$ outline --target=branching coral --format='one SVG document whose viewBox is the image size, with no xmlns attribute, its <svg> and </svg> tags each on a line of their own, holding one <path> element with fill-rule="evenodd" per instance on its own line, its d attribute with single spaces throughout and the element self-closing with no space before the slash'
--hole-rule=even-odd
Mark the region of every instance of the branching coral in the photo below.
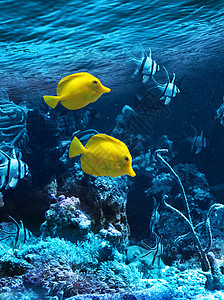
<svg viewBox="0 0 224 300">
<path fill-rule="evenodd" d="M 160 149 L 156 151 L 157 157 L 168 167 L 171 172 L 177 179 L 181 189 L 183 196 L 185 206 L 187 213 L 187 217 L 180 211 L 165 201 L 168 197 L 166 194 L 163 198 L 163 204 L 174 212 L 178 214 L 181 218 L 183 220 L 189 225 L 190 232 L 194 239 L 198 253 L 200 257 L 202 266 L 202 270 L 206 272 L 205 275 L 210 274 L 209 279 L 209 284 L 206 285 L 211 289 L 217 288 L 222 289 L 224 288 L 224 280 L 222 274 L 217 266 L 216 261 L 214 255 L 210 250 L 212 246 L 212 237 L 211 224 L 210 220 L 213 212 L 224 208 L 224 205 L 217 203 L 212 205 L 208 211 L 206 220 L 198 225 L 194 226 L 192 219 L 190 210 L 185 190 L 179 176 L 161 155 L 163 153 L 169 151 L 166 149 Z M 207 237 L 207 243 L 206 247 L 203 247 L 202 243 L 196 230 L 203 225 L 204 225 L 206 231 Z M 181 239 L 187 236 L 189 234 L 179 237 L 176 241 Z"/>
</svg>

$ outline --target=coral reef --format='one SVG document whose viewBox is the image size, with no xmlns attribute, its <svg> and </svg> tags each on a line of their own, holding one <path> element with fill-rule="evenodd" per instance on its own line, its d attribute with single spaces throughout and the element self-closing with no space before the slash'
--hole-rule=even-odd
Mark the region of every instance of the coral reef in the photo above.
<svg viewBox="0 0 224 300">
<path fill-rule="evenodd" d="M 90 176 L 82 171 L 80 167 L 80 163 L 75 162 L 72 167 L 72 171 L 74 175 L 67 177 L 64 184 L 63 189 L 67 194 L 74 194 L 79 197 L 83 211 L 91 218 L 91 230 L 96 233 L 101 232 L 104 237 L 114 241 L 114 243 L 118 243 L 125 246 L 128 242 L 129 230 L 126 209 L 128 190 L 129 192 L 128 183 L 129 185 L 127 176 L 123 176 L 115 178 Z"/>
<path fill-rule="evenodd" d="M 43 237 L 49 236 L 54 237 L 60 237 L 68 239 L 73 242 L 78 239 L 82 239 L 90 230 L 91 224 L 91 220 L 79 209 L 80 203 L 80 199 L 73 197 L 69 198 L 62 195 L 56 198 L 56 203 L 50 205 L 50 209 L 46 211 L 45 215 L 46 221 L 42 224 L 40 229 Z"/>
<path fill-rule="evenodd" d="M 60 300 L 77 294 L 96 293 L 113 293 L 131 291 L 137 290 L 147 286 L 147 282 L 142 280 L 142 275 L 134 265 L 127 265 L 125 262 L 125 256 L 119 252 L 106 241 L 101 238 L 97 235 L 89 234 L 84 242 L 73 243 L 57 238 L 47 238 L 45 241 L 41 240 L 32 242 L 28 245 L 24 245 L 21 249 L 17 249 L 10 251 L 6 248 L 1 250 L 1 263 L 2 275 L 17 277 L 18 293 L 22 284 L 27 288 L 35 290 L 40 287 L 45 296 L 58 296 Z M 5 266 L 11 266 L 7 268 L 10 272 L 6 274 Z M 12 280 L 8 277 L 8 281 Z"/>
<path fill-rule="evenodd" d="M 15 146 L 19 148 L 27 146 L 28 140 L 27 130 L 26 127 L 27 123 L 27 119 L 26 115 L 27 109 L 15 104 L 14 102 L 10 101 L 7 92 L 3 90 L 0 90 L 0 132 L 1 150 L 5 151 L 6 150 L 10 150 L 15 147 Z"/>
<path fill-rule="evenodd" d="M 71 267 L 64 263 L 60 263 L 57 261 L 52 260 L 46 263 L 41 263 L 41 265 L 37 265 L 31 270 L 23 276 L 25 286 L 27 285 L 41 288 L 46 296 L 56 296 L 60 299 L 65 299 L 72 296 L 80 294 L 85 294 L 94 292 L 103 293 L 109 292 L 110 290 L 106 283 L 100 282 L 93 274 L 83 273 L 77 270 L 73 271 Z"/>
<path fill-rule="evenodd" d="M 89 190 L 89 196 L 88 203 L 91 208 L 91 216 L 93 223 L 93 230 L 100 231 L 98 230 L 105 229 L 108 231 L 108 226 L 111 224 L 118 231 L 115 235 L 117 238 L 117 242 L 122 243 L 124 247 L 128 242 L 129 231 L 129 227 L 127 219 L 126 208 L 128 190 L 127 181 L 128 180 L 126 176 L 121 177 L 113 178 L 99 177 L 90 177 L 88 186 Z"/>
<path fill-rule="evenodd" d="M 214 202 L 214 198 L 210 192 L 208 184 L 204 174 L 198 171 L 194 165 L 180 164 L 173 168 L 180 178 L 184 185 L 186 191 L 186 195 L 189 203 L 189 206 L 194 222 L 200 222 L 205 219 L 209 208 Z M 165 173 L 162 169 L 160 173 L 152 179 L 152 185 L 145 191 L 147 198 L 152 198 L 154 197 L 159 200 L 165 195 L 167 195 L 170 203 L 178 209 L 181 209 L 182 205 L 181 195 L 175 178 L 169 173 Z M 178 216 L 174 215 L 167 211 L 163 211 L 160 222 L 164 225 L 159 227 L 159 232 L 163 237 L 163 242 L 165 246 L 165 252 L 170 257 L 178 253 L 177 248 L 180 250 L 179 246 L 173 244 L 173 240 L 176 235 L 181 235 L 183 232 L 188 230 L 187 224 L 182 224 Z M 188 257 L 194 253 L 190 240 L 186 244 L 184 241 L 181 247 L 181 252 L 186 259 Z M 166 234 L 167 227 L 169 230 L 169 235 Z"/>
<path fill-rule="evenodd" d="M 0 295 L 1 299 L 6 299 L 3 297 L 15 297 L 15 299 L 51 299 L 51 297 L 56 297 L 61 300 L 70 297 L 73 299 L 106 299 L 129 299 L 141 297 L 145 299 L 192 299 L 195 294 L 201 299 L 205 299 L 204 295 L 220 295 L 215 292 L 212 294 L 206 291 L 204 287 L 205 283 L 205 276 L 197 269 L 181 269 L 173 266 L 169 267 L 161 265 L 162 269 L 159 272 L 157 268 L 151 269 L 152 256 L 140 257 L 148 251 L 140 248 L 130 248 L 128 256 L 119 252 L 108 242 L 104 240 L 97 235 L 89 234 L 84 242 L 73 243 L 57 238 L 48 238 L 45 240 L 37 240 L 25 245 L 20 249 L 10 250 L 5 244 L 0 250 L 2 267 L 8 265 L 12 266 L 14 261 L 14 268 L 10 267 L 10 272 L 11 277 L 7 277 L 0 279 Z M 10 273 L 3 273 L 7 276 Z"/>
<path fill-rule="evenodd" d="M 174 244 L 184 239 L 191 234 L 194 244 L 196 250 L 200 260 L 202 269 L 207 277 L 208 278 L 206 284 L 207 288 L 212 289 L 223 289 L 224 285 L 223 284 L 224 277 L 221 273 L 221 270 L 218 264 L 214 254 L 210 251 L 212 246 L 212 242 L 213 238 L 211 226 L 211 217 L 213 213 L 219 210 L 223 210 L 224 206 L 220 203 L 216 203 L 210 206 L 207 213 L 206 219 L 202 222 L 196 225 L 193 223 L 192 216 L 190 209 L 189 204 L 185 190 L 181 180 L 179 176 L 170 165 L 161 155 L 169 150 L 166 149 L 160 149 L 155 152 L 159 160 L 166 165 L 166 167 L 170 170 L 171 174 L 175 177 L 179 184 L 181 191 L 185 210 L 185 214 L 180 210 L 173 206 L 167 203 L 168 196 L 164 195 L 162 199 L 162 204 L 167 208 L 178 215 L 181 219 L 188 227 L 189 232 L 181 236 L 174 240 Z M 205 241 L 201 239 L 201 235 L 197 232 L 200 227 L 203 227 L 205 234 Z"/>
</svg>

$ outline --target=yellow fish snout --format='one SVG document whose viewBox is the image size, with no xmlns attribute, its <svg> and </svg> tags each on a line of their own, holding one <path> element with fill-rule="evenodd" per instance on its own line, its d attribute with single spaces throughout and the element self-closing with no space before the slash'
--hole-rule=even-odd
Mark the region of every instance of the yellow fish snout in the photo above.
<svg viewBox="0 0 224 300">
<path fill-rule="evenodd" d="M 111 91 L 111 89 L 106 87 L 101 84 L 100 89 L 100 91 L 103 95 L 103 93 L 107 93 Z"/>
<path fill-rule="evenodd" d="M 106 93 L 107 93 L 111 91 L 111 89 L 104 86 L 102 86 L 103 88 L 103 92 Z"/>
<path fill-rule="evenodd" d="M 128 175 L 132 177 L 135 177 L 136 175 L 136 174 L 133 169 L 131 166 L 127 172 L 127 176 Z"/>
</svg>

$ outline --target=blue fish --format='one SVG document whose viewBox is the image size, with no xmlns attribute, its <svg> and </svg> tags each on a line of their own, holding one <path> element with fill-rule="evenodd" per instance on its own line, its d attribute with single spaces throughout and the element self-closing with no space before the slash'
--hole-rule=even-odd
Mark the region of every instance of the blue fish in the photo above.
<svg viewBox="0 0 224 300">
<path fill-rule="evenodd" d="M 192 127 L 195 131 L 195 135 L 196 136 L 187 138 L 187 139 L 191 144 L 191 151 L 194 152 L 196 153 L 194 154 L 199 154 L 204 147 L 205 149 L 208 145 L 208 140 L 204 137 L 203 132 L 203 130 L 201 130 L 201 134 L 199 136 L 199 134 L 195 127 L 192 126 Z"/>
</svg>

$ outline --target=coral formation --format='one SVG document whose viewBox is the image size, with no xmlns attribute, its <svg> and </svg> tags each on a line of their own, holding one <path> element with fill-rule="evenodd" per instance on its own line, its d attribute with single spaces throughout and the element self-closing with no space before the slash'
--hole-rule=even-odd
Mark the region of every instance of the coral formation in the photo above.
<svg viewBox="0 0 224 300">
<path fill-rule="evenodd" d="M 81 206 L 91 219 L 91 228 L 93 232 L 97 233 L 101 232 L 105 237 L 111 238 L 111 233 L 114 232 L 113 238 L 114 242 L 122 245 L 122 243 L 126 244 L 128 243 L 129 229 L 127 218 L 126 208 L 128 191 L 129 191 L 128 184 L 128 179 L 124 176 L 115 178 L 90 176 L 82 171 L 79 165 L 75 162 L 72 169 L 75 175 L 67 177 L 63 188 L 68 194 L 72 193 L 78 196 L 81 202 Z"/>
<path fill-rule="evenodd" d="M 108 177 L 94 177 L 90 178 L 88 187 L 89 189 L 89 196 L 88 203 L 91 208 L 91 217 L 93 222 L 94 230 L 98 231 L 105 228 L 108 232 L 108 227 L 111 224 L 118 231 L 116 235 L 117 239 L 117 242 L 124 245 L 128 243 L 129 227 L 127 219 L 126 208 L 128 190 L 127 181 L 128 180 L 126 176 L 118 177 L 113 179 Z"/>
<path fill-rule="evenodd" d="M 80 203 L 80 199 L 73 197 L 66 197 L 62 195 L 56 198 L 56 203 L 50 205 L 50 208 L 45 214 L 46 221 L 41 225 L 41 231 L 44 237 L 49 236 L 55 237 L 59 236 L 70 240 L 71 241 L 76 241 L 77 239 L 81 239 L 89 232 L 91 225 L 91 220 L 79 209 Z"/>
<path fill-rule="evenodd" d="M 103 293 L 109 292 L 110 290 L 106 283 L 100 282 L 93 274 L 83 273 L 77 270 L 73 271 L 69 265 L 61 263 L 57 261 L 52 260 L 46 263 L 41 263 L 41 265 L 37 265 L 31 270 L 26 274 L 23 277 L 25 285 L 28 285 L 41 288 L 46 296 L 56 296 L 61 299 L 65 299 L 72 296 L 79 294 L 85 294 L 94 292 Z"/>
<path fill-rule="evenodd" d="M 137 290 L 147 286 L 147 282 L 142 281 L 142 275 L 135 266 L 130 264 L 130 266 L 125 263 L 125 256 L 97 235 L 89 234 L 84 242 L 73 243 L 57 238 L 47 238 L 45 241 L 41 240 L 30 243 L 15 251 L 2 250 L 2 255 L 1 264 L 4 275 L 13 276 L 17 275 L 18 283 L 23 283 L 25 287 L 34 289 L 41 288 L 45 296 L 52 296 L 57 295 L 61 300 L 77 294 L 88 293 L 124 292 Z M 6 273 L 5 266 L 10 266 L 10 273 Z"/>
<path fill-rule="evenodd" d="M 190 211 L 195 222 L 200 222 L 205 219 L 209 208 L 214 202 L 214 198 L 210 192 L 208 184 L 204 174 L 198 171 L 194 165 L 180 164 L 173 168 L 183 182 L 189 204 Z M 161 199 L 165 195 L 169 197 L 169 202 L 180 210 L 182 206 L 181 194 L 175 179 L 170 173 L 165 173 L 162 169 L 161 172 L 152 179 L 152 185 L 145 191 L 147 198 L 156 197 L 157 200 Z M 184 229 L 186 232 L 188 229 L 186 224 L 182 224 L 178 216 L 172 215 L 166 210 L 161 216 L 160 222 L 164 225 L 159 227 L 159 232 L 163 237 L 163 241 L 165 245 L 165 252 L 169 257 L 178 253 L 176 246 L 180 250 L 179 246 L 176 243 L 174 246 L 172 242 L 175 235 L 181 235 Z M 186 245 L 182 240 L 181 249 L 181 253 L 183 253 L 185 257 L 193 254 L 190 240 Z M 166 235 L 166 228 L 169 228 L 170 234 Z M 181 224 L 181 227 L 178 225 Z"/>
<path fill-rule="evenodd" d="M 5 151 L 11 149 L 16 146 L 20 148 L 26 146 L 28 142 L 28 138 L 26 126 L 27 124 L 26 109 L 25 109 L 11 101 L 9 99 L 7 92 L 1 89 L 0 94 L 0 133 L 1 149 Z"/>
</svg>

